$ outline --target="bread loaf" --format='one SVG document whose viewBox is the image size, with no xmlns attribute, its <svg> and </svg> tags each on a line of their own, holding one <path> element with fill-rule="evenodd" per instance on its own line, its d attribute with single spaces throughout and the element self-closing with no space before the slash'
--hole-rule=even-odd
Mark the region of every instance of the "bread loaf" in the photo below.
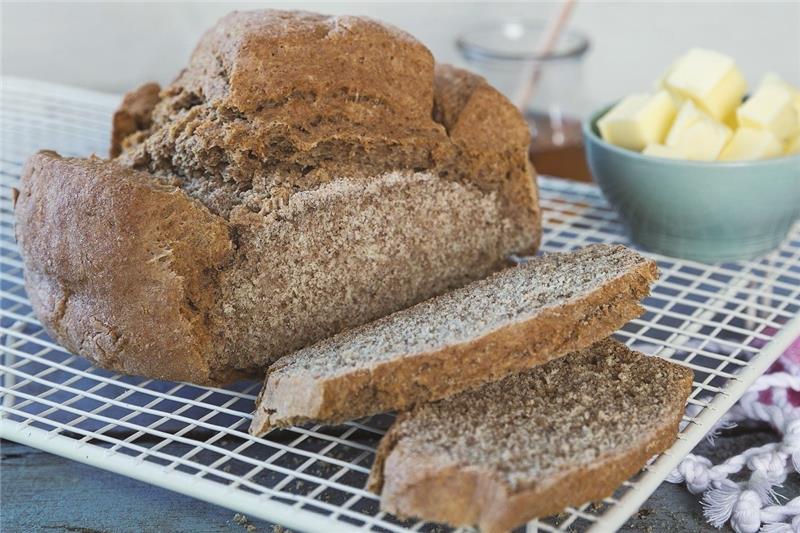
<svg viewBox="0 0 800 533">
<path fill-rule="evenodd" d="M 641 469 L 649 458 L 667 448 L 674 441 L 692 383 L 692 372 L 684 367 L 632 351 L 620 343 L 609 339 L 527 371 L 438 402 L 422 404 L 399 417 L 380 442 L 368 487 L 381 495 L 381 509 L 402 517 L 414 517 L 461 526 L 478 525 L 483 533 L 505 532 L 529 520 L 608 496 L 625 480 Z"/>
<path fill-rule="evenodd" d="M 309 421 L 338 422 L 391 410 L 403 410 L 421 402 L 440 399 L 543 363 L 603 339 L 643 312 L 640 302 L 657 276 L 656 264 L 622 245 L 596 245 L 572 252 L 548 254 L 443 295 L 320 342 L 280 359 L 269 368 L 250 430 L 256 436 L 275 428 Z"/>
<path fill-rule="evenodd" d="M 534 252 L 540 239 L 540 218 L 534 174 L 527 158 L 529 129 L 515 107 L 479 77 L 449 66 L 436 66 L 429 50 L 407 34 L 369 19 L 266 10 L 229 14 L 203 36 L 186 67 L 174 82 L 159 92 L 150 84 L 128 96 L 115 117 L 110 160 L 62 158 L 49 151 L 33 156 L 24 169 L 16 211 L 16 230 L 34 310 L 56 340 L 105 368 L 157 378 L 218 384 L 259 372 L 282 355 L 483 277 L 502 267 L 508 254 Z"/>
</svg>

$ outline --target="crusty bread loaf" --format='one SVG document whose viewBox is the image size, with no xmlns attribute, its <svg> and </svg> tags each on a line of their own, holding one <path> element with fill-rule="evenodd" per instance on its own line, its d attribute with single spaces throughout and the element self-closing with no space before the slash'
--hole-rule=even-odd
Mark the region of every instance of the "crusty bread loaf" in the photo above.
<svg viewBox="0 0 800 533">
<path fill-rule="evenodd" d="M 531 519 L 559 512 L 565 507 L 609 496 L 621 483 L 643 467 L 647 460 L 673 443 L 691 386 L 693 373 L 684 367 L 631 351 L 623 345 L 609 339 L 539 367 L 441 401 L 421 405 L 400 416 L 381 441 L 367 487 L 381 495 L 381 509 L 403 517 L 410 516 L 457 525 L 478 525 L 483 533 L 504 532 Z"/>
<path fill-rule="evenodd" d="M 111 160 L 62 158 L 50 151 L 33 156 L 24 170 L 16 210 L 18 239 L 35 312 L 59 342 L 106 368 L 158 378 L 216 384 L 259 371 L 284 354 L 483 277 L 503 267 L 508 254 L 534 252 L 541 232 L 534 175 L 527 158 L 528 127 L 513 105 L 477 76 L 446 66 L 436 66 L 429 51 L 409 35 L 368 19 L 271 10 L 229 14 L 203 36 L 185 70 L 163 91 L 149 84 L 129 96 L 115 117 Z"/>
<path fill-rule="evenodd" d="M 439 399 L 539 364 L 607 337 L 642 311 L 639 301 L 648 294 L 650 284 L 658 277 L 656 263 L 621 245 L 594 245 L 574 252 L 549 254 L 383 318 L 325 340 L 283 358 L 270 367 L 256 407 L 250 432 L 259 436 L 274 427 L 309 421 L 337 422 L 390 410 L 402 410 L 420 402 Z"/>
</svg>

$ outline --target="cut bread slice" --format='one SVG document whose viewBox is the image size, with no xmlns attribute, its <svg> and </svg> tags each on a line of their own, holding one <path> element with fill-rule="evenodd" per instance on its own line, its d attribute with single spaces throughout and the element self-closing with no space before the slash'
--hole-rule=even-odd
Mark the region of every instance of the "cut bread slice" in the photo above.
<svg viewBox="0 0 800 533">
<path fill-rule="evenodd" d="M 420 402 L 437 400 L 539 364 L 607 337 L 622 325 L 641 314 L 640 300 L 649 293 L 649 286 L 658 276 L 655 263 L 620 245 L 594 245 L 574 252 L 549 254 L 495 274 L 487 278 L 328 339 L 284 357 L 270 367 L 254 413 L 251 434 L 260 435 L 272 428 L 310 421 L 337 422 L 390 410 L 402 410 Z"/>
<path fill-rule="evenodd" d="M 478 525 L 483 533 L 506 531 L 531 519 L 559 512 L 565 507 L 609 496 L 620 484 L 642 468 L 649 458 L 665 449 L 674 441 L 692 382 L 692 372 L 686 368 L 632 351 L 611 338 L 541 366 L 450 398 L 418 406 L 399 417 L 381 441 L 367 487 L 381 496 L 381 509 L 402 517 L 414 517 L 457 525 Z"/>
</svg>

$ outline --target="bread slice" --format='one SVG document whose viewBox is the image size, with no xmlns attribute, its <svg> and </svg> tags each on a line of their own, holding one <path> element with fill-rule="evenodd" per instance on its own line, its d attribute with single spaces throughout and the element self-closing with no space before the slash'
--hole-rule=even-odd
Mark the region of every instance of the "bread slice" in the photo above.
<svg viewBox="0 0 800 533">
<path fill-rule="evenodd" d="M 655 263 L 620 245 L 594 245 L 574 252 L 549 254 L 373 322 L 325 340 L 287 356 L 271 366 L 257 404 L 250 432 L 259 436 L 275 426 L 286 426 L 310 420 L 336 422 L 394 409 L 403 410 L 419 402 L 439 399 L 542 363 L 606 337 L 629 320 L 641 314 L 639 300 L 648 294 L 649 284 L 658 277 Z"/>
<path fill-rule="evenodd" d="M 591 347 L 527 371 L 438 402 L 424 404 L 400 416 L 381 441 L 367 487 L 381 496 L 381 509 L 402 517 L 409 516 L 456 525 L 478 525 L 483 533 L 506 531 L 533 518 L 553 514 L 569 506 L 608 497 L 622 482 L 641 469 L 648 459 L 673 443 L 692 383 L 692 372 L 684 367 L 632 351 L 609 338 Z"/>
</svg>

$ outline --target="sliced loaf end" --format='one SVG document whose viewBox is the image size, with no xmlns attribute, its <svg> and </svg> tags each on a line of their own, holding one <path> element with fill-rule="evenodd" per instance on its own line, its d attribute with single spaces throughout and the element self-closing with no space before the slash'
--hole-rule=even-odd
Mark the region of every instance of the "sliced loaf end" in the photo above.
<svg viewBox="0 0 800 533">
<path fill-rule="evenodd" d="M 381 441 L 367 488 L 381 495 L 381 509 L 400 516 L 411 516 L 458 525 L 479 525 L 483 532 L 502 532 L 536 517 L 552 514 L 564 508 L 605 497 L 643 466 L 651 456 L 664 450 L 674 441 L 692 383 L 692 372 L 684 367 L 638 353 L 613 340 L 604 340 L 586 349 L 527 371 L 441 401 L 421 405 L 399 418 Z"/>
</svg>

